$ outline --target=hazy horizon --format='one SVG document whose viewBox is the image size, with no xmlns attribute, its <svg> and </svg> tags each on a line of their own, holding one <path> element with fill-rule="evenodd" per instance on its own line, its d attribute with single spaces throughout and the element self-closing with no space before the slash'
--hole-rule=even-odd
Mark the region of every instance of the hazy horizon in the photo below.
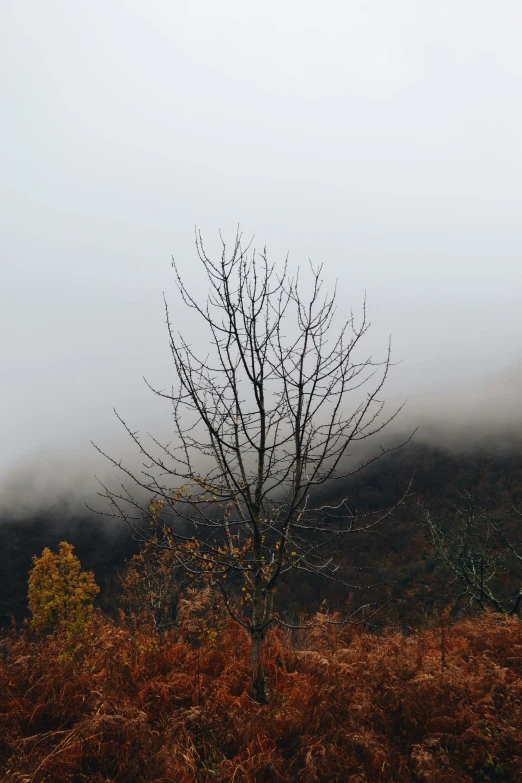
<svg viewBox="0 0 522 783">
<path fill-rule="evenodd" d="M 155 431 L 168 427 L 168 412 L 150 395 L 141 376 L 160 386 L 172 379 L 162 297 L 164 290 L 182 326 L 188 322 L 176 305 L 170 255 L 197 289 L 201 280 L 195 268 L 194 225 L 198 225 L 210 247 L 217 246 L 219 229 L 232 242 L 237 225 L 275 260 L 293 265 L 323 264 L 326 286 L 338 285 L 340 311 L 359 308 L 366 290 L 371 327 L 367 353 L 382 354 L 391 333 L 395 366 L 384 396 L 392 404 L 409 399 L 401 427 L 422 426 L 418 436 L 443 445 L 522 435 L 520 404 L 522 389 L 521 137 L 522 5 L 513 1 L 494 6 L 484 0 L 366 2 L 266 3 L 255 9 L 233 0 L 179 4 L 157 0 L 82 4 L 5 0 L 0 11 L 2 164 L 0 249 L 2 260 L 3 406 L 0 466 L 0 510 L 25 490 L 33 501 L 68 491 L 91 494 L 95 475 L 103 470 L 90 439 L 116 455 L 127 448 L 112 410 L 115 406 L 135 429 Z"/>
</svg>

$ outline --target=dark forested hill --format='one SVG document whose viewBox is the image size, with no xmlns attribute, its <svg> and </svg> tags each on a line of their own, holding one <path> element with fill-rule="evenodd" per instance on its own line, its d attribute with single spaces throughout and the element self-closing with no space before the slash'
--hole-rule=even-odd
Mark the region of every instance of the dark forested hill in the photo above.
<svg viewBox="0 0 522 783">
<path fill-rule="evenodd" d="M 393 584 L 401 590 L 401 596 L 394 604 L 394 610 L 408 622 L 412 621 L 411 612 L 424 605 L 429 608 L 447 588 L 447 576 L 441 573 L 419 530 L 415 519 L 418 500 L 433 508 L 460 487 L 476 489 L 484 504 L 491 508 L 522 505 L 522 449 L 499 452 L 495 449 L 455 454 L 446 450 L 418 444 L 408 446 L 380 461 L 342 486 L 335 484 L 328 489 L 328 498 L 333 501 L 349 494 L 351 508 L 358 511 L 369 511 L 393 505 L 402 496 L 414 473 L 411 497 L 394 515 L 371 534 L 350 539 L 344 562 L 357 568 L 352 573 L 354 583 L 368 582 Z M 134 553 L 138 546 L 124 524 L 109 523 L 100 517 L 73 518 L 53 508 L 36 517 L 23 520 L 2 519 L 0 525 L 2 544 L 0 551 L 0 616 L 2 624 L 9 622 L 9 614 L 21 621 L 27 612 L 27 576 L 32 556 L 40 553 L 45 546 L 55 548 L 62 539 L 73 544 L 84 568 L 92 569 L 101 588 L 99 604 L 106 609 L 111 609 L 116 572 L 126 559 Z M 331 606 L 344 603 L 349 596 L 336 586 L 303 576 L 298 583 L 283 584 L 281 591 L 287 604 L 294 608 L 311 608 L 325 598 Z M 373 588 L 371 600 L 382 597 L 382 589 Z"/>
<path fill-rule="evenodd" d="M 60 541 L 66 540 L 73 544 L 84 568 L 94 570 L 101 592 L 98 602 L 103 608 L 109 608 L 111 593 L 116 572 L 123 562 L 137 550 L 137 545 L 124 524 L 106 523 L 100 518 L 91 516 L 75 517 L 60 513 L 60 509 L 54 509 L 43 514 L 24 520 L 11 520 L 5 517 L 0 524 L 0 534 L 2 538 L 2 546 L 0 550 L 0 622 L 4 625 L 9 622 L 11 614 L 19 623 L 27 614 L 27 579 L 33 555 L 40 555 L 45 546 L 56 550 Z"/>
</svg>

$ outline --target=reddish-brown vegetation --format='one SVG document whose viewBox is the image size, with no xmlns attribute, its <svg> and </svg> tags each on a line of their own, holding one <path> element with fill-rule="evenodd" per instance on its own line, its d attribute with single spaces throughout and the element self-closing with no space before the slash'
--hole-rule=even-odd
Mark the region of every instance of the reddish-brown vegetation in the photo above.
<svg viewBox="0 0 522 783">
<path fill-rule="evenodd" d="M 115 624 L 99 613 L 89 631 L 72 643 L 70 634 L 58 632 L 44 640 L 33 640 L 26 632 L 5 637 L 1 643 L 0 680 L 0 764 L 4 781 L 166 782 L 219 781 L 382 782 L 471 783 L 482 781 L 522 780 L 522 624 L 517 619 L 486 615 L 454 625 L 441 633 L 440 627 L 405 635 L 390 631 L 380 636 L 327 623 L 324 615 L 316 616 L 313 630 L 295 646 L 283 632 L 273 633 L 266 649 L 266 668 L 271 700 L 262 707 L 250 698 L 249 643 L 243 629 L 213 619 L 211 634 L 199 610 L 193 613 L 188 601 L 181 607 L 179 627 L 161 635 L 147 629 L 131 630 L 124 620 Z"/>
</svg>

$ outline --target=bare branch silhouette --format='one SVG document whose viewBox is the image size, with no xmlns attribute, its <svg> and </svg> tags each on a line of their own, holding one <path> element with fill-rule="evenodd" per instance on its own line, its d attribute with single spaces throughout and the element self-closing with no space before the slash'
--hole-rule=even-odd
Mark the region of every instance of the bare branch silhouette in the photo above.
<svg viewBox="0 0 522 783">
<path fill-rule="evenodd" d="M 263 642 L 270 625 L 283 622 L 274 611 L 274 593 L 282 573 L 300 569 L 349 585 L 336 556 L 336 541 L 345 534 L 368 531 L 392 510 L 361 516 L 351 511 L 346 497 L 333 506 L 321 501 L 320 494 L 332 482 L 347 478 L 398 447 L 377 447 L 376 454 L 354 467 L 348 463 L 352 447 L 380 434 L 402 408 L 387 413 L 380 396 L 392 365 L 390 344 L 382 361 L 359 356 L 359 348 L 370 327 L 364 301 L 359 323 L 352 312 L 336 331 L 336 290 L 330 295 L 323 289 L 322 268 L 310 265 L 308 295 L 298 274 L 291 278 L 286 262 L 280 272 L 265 254 L 244 246 L 239 232 L 230 251 L 223 240 L 219 259 L 207 255 L 200 233 L 196 231 L 196 248 L 210 288 L 203 303 L 189 290 L 174 260 L 173 267 L 181 301 L 202 319 L 209 337 L 207 353 L 199 357 L 190 340 L 179 332 L 165 300 L 166 320 L 177 381 L 170 391 L 148 387 L 171 403 L 175 437 L 165 443 L 153 436 L 145 440 L 118 417 L 145 461 L 139 476 L 120 461 L 105 455 L 136 486 L 138 497 L 122 483 L 118 491 L 103 485 L 101 494 L 110 501 L 113 515 L 124 518 L 141 540 L 175 551 L 178 564 L 189 576 L 218 584 L 230 615 L 251 632 L 254 695 L 261 703 L 266 697 L 261 655 Z M 233 590 L 241 595 L 243 619 L 232 605 Z"/>
</svg>

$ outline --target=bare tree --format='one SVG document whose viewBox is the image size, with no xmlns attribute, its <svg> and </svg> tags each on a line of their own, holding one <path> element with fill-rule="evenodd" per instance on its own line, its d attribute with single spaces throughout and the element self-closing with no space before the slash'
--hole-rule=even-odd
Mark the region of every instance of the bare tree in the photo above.
<svg viewBox="0 0 522 783">
<path fill-rule="evenodd" d="M 457 492 L 457 500 L 448 500 L 435 512 L 421 506 L 421 519 L 426 535 L 442 565 L 448 568 L 463 589 L 457 598 L 466 598 L 470 606 L 477 606 L 484 610 L 490 608 L 503 613 L 516 614 L 520 612 L 522 599 L 522 587 L 518 588 L 514 596 L 504 589 L 502 583 L 505 578 L 513 575 L 513 567 L 522 565 L 522 550 L 512 542 L 510 521 L 512 514 L 501 511 L 492 512 L 485 508 L 474 490 L 465 489 Z"/>
<path fill-rule="evenodd" d="M 337 553 L 340 536 L 371 529 L 385 513 L 363 518 L 351 512 L 346 497 L 333 506 L 320 501 L 320 488 L 357 472 L 396 447 L 382 447 L 355 467 L 347 466 L 351 448 L 381 432 L 401 408 L 385 416 L 380 395 L 391 366 L 389 346 L 383 361 L 357 357 L 358 349 L 370 326 L 364 304 L 359 324 L 353 314 L 335 332 L 336 296 L 323 293 L 322 268 L 311 268 L 307 295 L 298 276 L 290 278 L 286 263 L 279 272 L 265 255 L 244 247 L 239 233 L 230 252 L 223 241 L 221 254 L 215 261 L 206 253 L 200 234 L 196 233 L 196 248 L 209 285 L 208 298 L 201 303 L 188 289 L 173 260 L 178 290 L 186 307 L 198 314 L 208 332 L 208 353 L 199 358 L 190 341 L 176 331 L 166 302 L 165 309 L 177 384 L 170 391 L 151 389 L 173 405 L 174 440 L 167 443 L 151 436 L 147 443 L 120 418 L 145 460 L 139 476 L 121 462 L 108 458 L 151 499 L 145 504 L 123 482 L 118 492 L 104 485 L 102 494 L 112 503 L 112 513 L 127 520 L 138 537 L 173 551 L 179 568 L 218 587 L 230 615 L 250 634 L 254 697 L 262 703 L 267 698 L 261 656 L 267 629 L 283 620 L 274 610 L 274 594 L 280 577 L 291 570 L 311 571 L 347 585 Z M 358 397 L 348 410 L 348 396 Z"/>
</svg>

